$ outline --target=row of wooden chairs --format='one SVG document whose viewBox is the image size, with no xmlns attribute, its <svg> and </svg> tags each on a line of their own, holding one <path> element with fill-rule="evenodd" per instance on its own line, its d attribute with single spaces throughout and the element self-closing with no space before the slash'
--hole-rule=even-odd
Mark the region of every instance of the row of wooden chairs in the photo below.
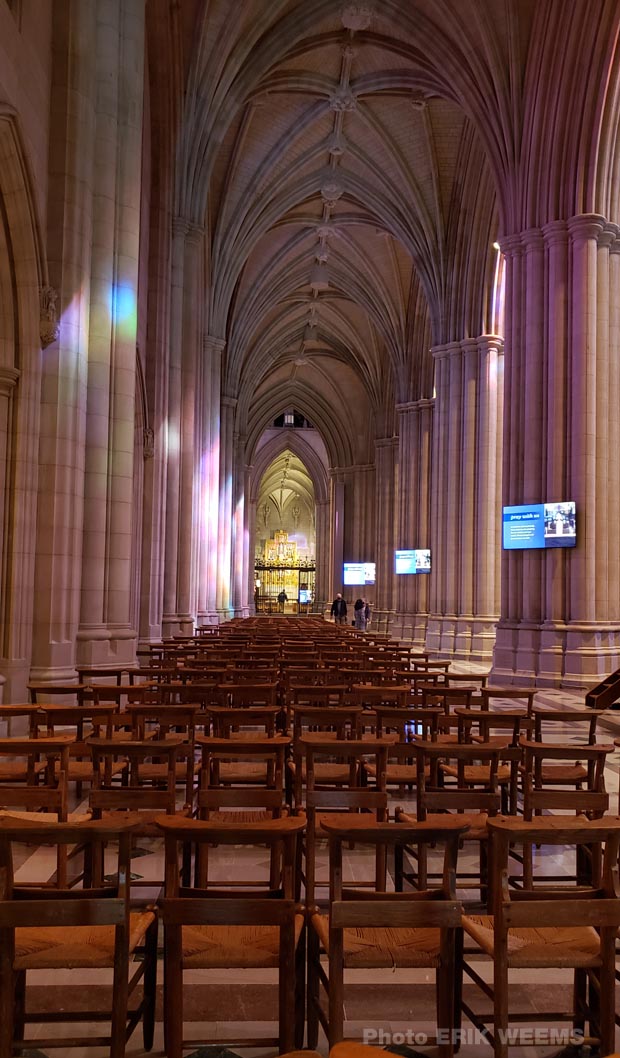
<svg viewBox="0 0 620 1058">
<path fill-rule="evenodd" d="M 461 1010 L 488 1034 L 487 1021 L 492 1021 L 495 1056 L 506 1058 L 509 1021 L 509 976 L 511 968 L 569 968 L 575 972 L 573 1026 L 583 1032 L 588 1018 L 588 1038 L 600 1043 L 601 1055 L 610 1053 L 614 1038 L 615 937 L 620 921 L 620 894 L 617 883 L 620 819 L 594 821 L 558 816 L 534 823 L 502 817 L 489 821 L 494 900 L 491 915 L 474 915 L 465 911 L 456 893 L 458 850 L 465 826 L 456 818 L 439 829 L 432 823 L 378 823 L 367 817 L 325 818 L 321 825 L 329 840 L 329 902 L 323 909 L 308 897 L 305 908 L 297 899 L 298 843 L 307 821 L 301 816 L 258 822 L 228 824 L 166 817 L 157 820 L 165 839 L 166 883 L 159 911 L 164 926 L 165 1049 L 169 1058 L 180 1058 L 184 1044 L 183 1031 L 183 971 L 196 968 L 268 966 L 279 970 L 279 1036 L 269 1042 L 284 1050 L 304 1042 L 304 939 L 307 926 L 308 962 L 307 1010 L 308 1046 L 315 1047 L 321 1022 L 331 1045 L 344 1037 L 344 973 L 347 968 L 424 967 L 435 970 L 439 1053 L 446 1058 L 454 1053 Z M 97 1039 L 116 1058 L 123 1058 L 126 1035 L 143 1015 L 146 1050 L 152 1045 L 155 974 L 156 909 L 131 913 L 128 880 L 132 826 L 92 823 L 87 826 L 25 824 L 25 830 L 0 820 L 0 1058 L 9 1058 L 23 1039 L 26 1021 L 25 978 L 30 969 L 109 967 L 114 974 L 111 1036 Z M 114 886 L 50 891 L 20 887 L 14 880 L 12 845 L 26 836 L 35 841 L 80 844 L 87 852 L 95 844 L 119 842 Z M 585 887 L 510 889 L 506 882 L 512 848 L 521 845 L 600 847 L 602 871 Z M 198 888 L 185 884 L 183 869 L 186 846 L 212 848 L 207 862 L 213 865 L 218 850 L 260 844 L 278 852 L 279 873 L 242 893 L 202 877 Z M 441 882 L 431 889 L 400 892 L 388 891 L 386 868 L 389 850 L 412 844 L 444 850 Z M 493 1016 L 481 1016 L 461 1000 L 462 971 L 480 983 L 480 975 L 462 949 L 462 931 L 493 963 Z M 377 874 L 372 889 L 361 889 L 345 877 L 345 850 L 352 844 L 373 848 Z M 143 1002 L 128 1016 L 128 996 L 141 977 L 145 986 Z M 145 945 L 146 960 L 129 966 L 139 944 Z M 52 1037 L 37 1045 L 68 1047 L 72 1043 Z"/>
</svg>

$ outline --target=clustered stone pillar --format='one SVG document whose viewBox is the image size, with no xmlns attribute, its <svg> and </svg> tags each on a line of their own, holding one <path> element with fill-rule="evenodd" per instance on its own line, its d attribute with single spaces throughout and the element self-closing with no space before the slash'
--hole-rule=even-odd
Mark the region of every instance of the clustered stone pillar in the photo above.
<svg viewBox="0 0 620 1058">
<path fill-rule="evenodd" d="M 396 518 L 396 498 L 398 486 L 398 465 L 397 461 L 398 445 L 398 437 L 379 438 L 375 443 L 376 489 L 376 581 L 374 614 L 373 623 L 381 631 L 389 631 L 394 617 L 395 594 L 394 589 L 394 549 Z"/>
<path fill-rule="evenodd" d="M 429 649 L 473 660 L 486 660 L 492 656 L 495 626 L 499 609 L 499 578 L 501 547 L 501 467 L 499 453 L 501 449 L 503 395 L 503 341 L 497 337 L 484 335 L 478 338 L 451 343 L 433 350 L 436 366 L 436 395 L 433 426 L 432 466 L 430 616 L 428 620 L 427 643 Z"/>
<path fill-rule="evenodd" d="M 620 486 L 620 335 L 618 297 L 620 234 L 617 226 L 596 215 L 582 215 L 503 240 L 510 296 L 507 302 L 507 414 L 504 441 L 505 467 L 504 504 L 525 504 L 574 500 L 577 506 L 577 548 L 504 552 L 502 571 L 502 603 L 493 668 L 502 679 L 583 688 L 620 664 L 620 549 L 616 507 Z"/>
<path fill-rule="evenodd" d="M 0 511 L 7 511 L 7 473 L 12 452 L 11 437 L 13 396 L 20 373 L 16 368 L 0 365 Z M 0 641 L 8 657 L 4 667 L 10 672 L 11 668 L 10 661 L 11 651 L 6 648 L 11 635 L 11 624 L 7 619 L 11 611 L 11 600 L 9 596 L 9 584 L 0 582 Z M 8 549 L 4 522 L 0 520 L 0 559 L 3 569 L 7 569 Z M 0 703 L 6 677 L 0 674 Z M 9 693 L 11 689 L 11 680 L 9 679 Z"/>
<path fill-rule="evenodd" d="M 198 577 L 198 623 L 214 624 L 218 622 L 217 603 L 218 531 L 220 465 L 220 406 L 222 357 L 226 342 L 214 335 L 205 335 L 203 339 L 203 413 L 200 419 L 202 430 L 202 451 L 200 463 L 201 496 L 200 501 L 200 523 Z"/>
<path fill-rule="evenodd" d="M 342 592 L 344 552 L 345 486 L 342 472 L 336 471 L 330 472 L 331 550 L 331 560 L 330 565 L 331 580 L 329 593 L 332 597 L 338 592 Z"/>
<path fill-rule="evenodd" d="M 31 680 L 69 679 L 75 676 L 76 640 L 80 617 L 80 595 L 84 506 L 84 461 L 74 456 L 84 451 L 91 273 L 91 235 L 93 228 L 93 162 L 97 100 L 96 68 L 92 57 L 97 51 L 98 31 L 95 0 L 54 5 L 51 101 L 55 132 L 50 141 L 50 181 L 47 237 L 50 282 L 58 293 L 59 335 L 43 355 L 39 447 L 39 481 L 35 575 Z M 80 149 L 71 148 L 79 141 Z"/>
<path fill-rule="evenodd" d="M 142 111 L 144 80 L 144 6 L 129 0 L 114 0 L 97 6 L 96 89 L 97 93 L 93 177 L 90 313 L 88 340 L 88 372 L 80 629 L 78 630 L 77 663 L 105 664 L 108 659 L 133 661 L 136 635 L 131 619 L 131 590 L 132 516 L 136 358 L 137 298 L 140 219 L 140 173 L 142 145 Z"/>
<path fill-rule="evenodd" d="M 434 401 L 425 399 L 396 406 L 399 417 L 399 470 L 397 508 L 398 524 L 395 549 L 431 548 L 430 503 L 432 434 Z M 425 643 L 429 604 L 430 578 L 425 575 L 400 575 L 395 578 L 395 601 L 396 613 L 394 630 L 399 636 L 421 648 Z"/>
<path fill-rule="evenodd" d="M 221 401 L 220 441 L 219 460 L 219 514 L 217 552 L 217 611 L 221 622 L 233 617 L 231 589 L 232 569 L 233 512 L 232 507 L 233 485 L 234 423 L 237 399 L 223 394 Z"/>
<path fill-rule="evenodd" d="M 315 505 L 315 553 L 316 559 L 315 606 L 331 606 L 332 599 L 330 595 L 331 586 L 330 581 L 330 526 L 329 501 L 317 501 Z"/>
</svg>

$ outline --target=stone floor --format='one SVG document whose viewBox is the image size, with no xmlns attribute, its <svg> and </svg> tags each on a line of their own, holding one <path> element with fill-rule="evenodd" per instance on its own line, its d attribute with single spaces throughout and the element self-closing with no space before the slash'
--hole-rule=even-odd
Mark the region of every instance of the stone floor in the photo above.
<svg viewBox="0 0 620 1058">
<path fill-rule="evenodd" d="M 395 970 L 389 971 L 352 970 L 346 975 L 346 1035 L 364 1037 L 367 1042 L 391 1047 L 401 1054 L 435 1056 L 436 1048 L 426 1045 L 426 1037 L 434 1033 L 434 983 L 432 970 Z M 184 995 L 187 1035 L 201 1040 L 254 1038 L 276 1033 L 276 1008 L 275 971 L 191 971 L 186 973 Z M 566 1022 L 555 1025 L 538 1020 L 544 1009 L 569 1009 L 571 997 L 571 975 L 568 971 L 511 972 L 511 1008 L 532 1015 L 524 1026 L 531 1031 L 567 1031 Z M 79 989 L 75 989 L 75 973 L 67 972 L 32 972 L 29 976 L 30 996 L 33 1007 L 59 1010 L 67 1000 L 107 1006 L 111 989 L 105 971 L 79 971 Z M 133 861 L 135 881 L 158 876 L 164 866 L 160 840 L 141 840 Z M 54 873 L 50 849 L 23 847 L 17 881 L 27 881 Z M 217 864 L 221 877 L 241 877 L 267 858 L 237 849 L 222 850 Z M 529 1055 L 535 1058 L 561 1053 L 568 1038 L 538 1036 L 538 1047 L 512 1047 L 511 1058 Z M 464 1058 L 482 1058 L 493 1051 L 466 1020 L 463 1027 L 467 1035 L 459 1053 Z M 612 812 L 617 813 L 620 750 L 608 758 L 606 774 Z M 353 850 L 347 854 L 347 868 L 358 881 L 372 876 L 367 853 Z M 550 856 L 541 851 L 536 858 L 539 870 L 549 873 L 569 872 L 571 866 L 560 856 Z M 601 736 L 620 736 L 620 712 L 609 712 L 601 724 Z M 102 1058 L 108 1052 L 103 1048 L 63 1049 L 47 1052 L 78 1057 Z M 196 1058 L 230 1058 L 230 1054 L 218 1047 L 200 1048 L 196 1045 L 186 1051 Z M 465 984 L 464 997 L 477 1010 L 489 1009 L 489 1004 L 473 985 Z M 539 694 L 540 704 L 570 704 L 565 693 L 546 691 Z M 51 1035 L 49 1026 L 28 1029 L 33 1038 L 27 1054 L 42 1058 L 44 1053 L 36 1049 L 36 1036 Z M 154 1056 L 163 1055 L 160 984 Z M 133 1058 L 144 1054 L 138 1030 L 128 1045 L 127 1055 Z M 476 867 L 475 855 L 466 846 L 459 863 L 461 871 Z M 491 964 L 482 957 L 476 961 L 477 971 L 490 980 Z M 261 1049 L 242 1049 L 250 1058 L 274 1053 L 273 1048 Z M 319 878 L 327 879 L 325 848 L 320 852 Z M 82 1034 L 100 1034 L 101 1026 L 80 1026 Z M 143 891 L 149 899 L 158 897 L 157 888 Z M 68 1028 L 59 1023 L 53 1030 L 60 1037 Z M 326 1040 L 321 1036 L 318 1050 L 327 1054 Z M 557 738 L 574 738 L 569 729 Z M 566 1056 L 579 1054 L 570 1048 L 563 1050 Z M 472 893 L 463 891 L 463 899 L 471 899 Z M 230 1049 L 235 1055 L 239 1048 L 232 1044 Z M 620 1051 L 620 1031 L 616 1045 Z"/>
</svg>

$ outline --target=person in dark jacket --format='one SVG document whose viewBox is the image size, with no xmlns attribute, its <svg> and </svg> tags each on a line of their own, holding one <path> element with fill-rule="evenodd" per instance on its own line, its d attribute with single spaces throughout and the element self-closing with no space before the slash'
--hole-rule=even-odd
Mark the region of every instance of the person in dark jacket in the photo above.
<svg viewBox="0 0 620 1058">
<path fill-rule="evenodd" d="M 336 624 L 345 624 L 347 616 L 347 605 L 340 592 L 338 593 L 331 606 L 331 616 L 333 616 Z"/>
</svg>

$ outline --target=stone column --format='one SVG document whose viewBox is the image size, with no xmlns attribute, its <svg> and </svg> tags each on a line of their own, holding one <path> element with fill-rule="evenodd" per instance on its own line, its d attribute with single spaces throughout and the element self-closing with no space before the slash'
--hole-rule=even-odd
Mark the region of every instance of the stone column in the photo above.
<svg viewBox="0 0 620 1058">
<path fill-rule="evenodd" d="M 75 677 L 76 639 L 80 617 L 80 593 L 84 507 L 84 451 L 91 272 L 91 238 L 93 222 L 93 162 L 97 89 L 94 55 L 97 50 L 96 0 L 76 1 L 53 6 L 51 117 L 53 131 L 50 138 L 47 243 L 50 283 L 57 294 L 58 336 L 48 335 L 49 343 L 41 359 L 41 401 L 36 561 L 35 566 L 32 663 L 30 677 L 35 680 L 67 680 Z"/>
<path fill-rule="evenodd" d="M 397 508 L 398 525 L 395 545 L 396 549 L 431 548 L 430 503 L 432 428 L 434 401 L 426 399 L 396 406 L 399 417 L 399 470 Z M 402 638 L 413 641 L 420 649 L 425 644 L 429 605 L 430 576 L 424 575 L 398 575 L 395 581 L 395 600 L 396 612 L 395 627 Z"/>
<path fill-rule="evenodd" d="M 341 473 L 335 470 L 330 472 L 330 517 L 332 529 L 331 534 L 331 558 L 330 565 L 331 579 L 329 595 L 333 598 L 337 592 L 343 592 L 344 533 L 345 505 L 345 484 Z"/>
<path fill-rule="evenodd" d="M 374 595 L 374 612 L 373 625 L 381 631 L 389 631 L 394 618 L 395 604 L 394 547 L 396 521 L 397 469 L 398 437 L 387 437 L 375 441 L 376 493 L 376 583 Z"/>
<path fill-rule="evenodd" d="M 485 660 L 491 657 L 499 605 L 499 560 L 501 511 L 500 506 L 500 448 L 503 383 L 503 342 L 495 336 L 483 336 L 437 347 L 433 352 L 436 362 L 436 397 L 433 423 L 431 572 L 430 577 L 430 615 L 428 621 L 427 642 L 428 648 L 471 660 Z"/>
<path fill-rule="evenodd" d="M 217 582 L 217 611 L 220 621 L 229 620 L 232 616 L 232 511 L 234 423 L 237 400 L 224 394 L 221 399 L 221 416 L 219 462 L 219 509 L 217 559 L 218 563 Z"/>
<path fill-rule="evenodd" d="M 235 433 L 233 439 L 234 452 L 232 500 L 233 509 L 232 540 L 232 605 L 235 616 L 242 616 L 244 607 L 247 609 L 247 566 L 245 520 L 245 502 L 246 490 L 249 483 L 245 471 L 244 457 L 246 441 L 246 436 Z"/>
<path fill-rule="evenodd" d="M 315 597 L 315 607 L 331 607 L 330 560 L 330 505 L 328 501 L 321 502 L 317 501 L 315 505 L 315 546 L 316 568 Z"/>
<path fill-rule="evenodd" d="M 130 619 L 130 582 L 135 395 L 137 300 L 140 214 L 140 173 L 142 146 L 142 110 L 144 79 L 144 6 L 129 0 L 112 0 L 97 6 L 97 39 L 96 56 L 97 112 L 95 137 L 93 215 L 85 473 L 85 498 L 80 629 L 78 635 L 78 662 L 97 664 L 134 660 L 136 634 Z"/>
<path fill-rule="evenodd" d="M 9 511 L 7 472 L 10 476 L 10 460 L 12 452 L 13 396 L 20 374 L 18 369 L 7 366 L 0 366 L 0 513 Z M 10 583 L 2 577 L 0 581 L 0 643 L 4 647 L 8 645 L 11 629 L 10 624 L 11 608 Z M 6 569 L 9 561 L 9 544 L 4 517 L 0 522 L 0 557 L 2 571 Z M 7 657 L 2 666 L 9 676 L 7 691 L 9 695 L 13 684 L 13 674 L 9 650 L 6 650 Z M 0 673 L 0 703 L 2 698 L 6 677 Z M 16 682 L 20 690 L 24 693 L 23 672 Z"/>
<path fill-rule="evenodd" d="M 617 293 L 618 271 L 618 228 L 599 216 L 585 215 L 547 225 L 541 233 L 527 232 L 508 241 L 510 327 L 507 336 L 510 398 L 521 392 L 520 417 L 511 413 L 505 424 L 504 449 L 513 452 L 503 500 L 508 504 L 575 501 L 577 505 L 577 548 L 505 552 L 503 562 L 502 615 L 498 628 L 494 670 L 498 679 L 583 689 L 620 664 L 620 554 L 615 506 L 620 485 L 619 420 L 620 385 Z M 528 322 L 525 328 L 517 326 L 516 316 Z"/>
<path fill-rule="evenodd" d="M 203 335 L 203 386 L 202 451 L 200 472 L 201 482 L 201 527 L 200 532 L 198 623 L 217 623 L 218 522 L 219 504 L 220 460 L 220 420 L 221 364 L 226 341 L 211 335 Z"/>
</svg>

